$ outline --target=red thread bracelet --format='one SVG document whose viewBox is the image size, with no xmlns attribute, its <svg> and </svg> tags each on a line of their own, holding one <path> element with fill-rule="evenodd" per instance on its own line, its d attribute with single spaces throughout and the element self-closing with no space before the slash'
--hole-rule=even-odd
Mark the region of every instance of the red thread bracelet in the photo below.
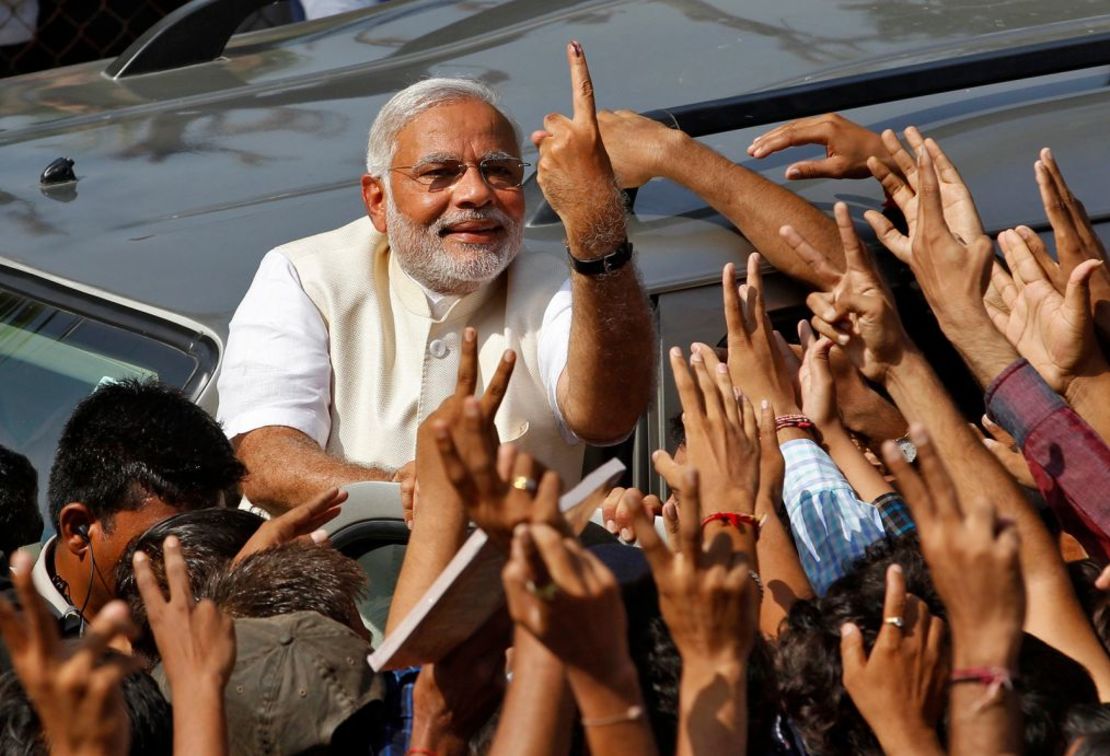
<svg viewBox="0 0 1110 756">
<path fill-rule="evenodd" d="M 706 516 L 702 521 L 701 526 L 703 529 L 709 524 L 713 522 L 720 522 L 726 525 L 739 528 L 741 524 L 745 524 L 755 528 L 757 535 L 762 526 L 763 518 L 756 518 L 754 515 L 746 513 L 724 512 L 718 512 Z"/>
<path fill-rule="evenodd" d="M 1010 691 L 1014 689 L 1013 675 L 1008 669 L 1000 667 L 971 667 L 953 670 L 949 680 L 950 684 L 975 683 L 986 685 L 987 691 L 984 697 L 976 706 L 977 711 L 996 701 L 1002 690 Z"/>
<path fill-rule="evenodd" d="M 816 426 L 806 415 L 794 414 L 789 414 L 776 417 L 775 422 L 775 428 L 777 432 L 789 427 L 794 427 L 805 430 L 812 430 Z"/>
</svg>

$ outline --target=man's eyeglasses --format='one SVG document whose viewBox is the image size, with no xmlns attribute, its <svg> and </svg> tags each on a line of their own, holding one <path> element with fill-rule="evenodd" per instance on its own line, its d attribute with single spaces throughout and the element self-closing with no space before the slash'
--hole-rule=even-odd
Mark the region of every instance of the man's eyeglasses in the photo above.
<svg viewBox="0 0 1110 756">
<path fill-rule="evenodd" d="M 389 170 L 400 172 L 407 177 L 427 187 L 431 191 L 438 191 L 454 185 L 466 172 L 470 166 L 475 165 L 486 184 L 493 189 L 509 189 L 521 186 L 524 179 L 524 169 L 532 164 L 513 158 L 498 158 L 485 158 L 476 164 L 453 160 L 427 162 L 409 166 L 396 166 Z"/>
</svg>

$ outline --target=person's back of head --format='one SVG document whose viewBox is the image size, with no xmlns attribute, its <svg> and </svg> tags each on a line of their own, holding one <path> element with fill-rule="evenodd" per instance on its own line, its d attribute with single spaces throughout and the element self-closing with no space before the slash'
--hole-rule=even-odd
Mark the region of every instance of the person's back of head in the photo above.
<svg viewBox="0 0 1110 756">
<path fill-rule="evenodd" d="M 1067 563 L 1068 572 L 1077 597 L 1080 602 L 1104 648 L 1110 653 L 1110 595 L 1098 588 L 1095 583 L 1102 570 L 1098 563 L 1090 559 L 1084 559 Z"/>
<path fill-rule="evenodd" d="M 861 629 L 867 650 L 871 648 L 881 627 L 887 567 L 895 562 L 902 567 L 908 592 L 923 600 L 934 615 L 944 616 L 943 606 L 937 597 L 915 535 L 875 542 L 845 576 L 833 583 L 824 597 L 796 602 L 784 620 L 775 654 L 779 691 L 785 713 L 812 755 L 846 753 L 861 754 L 882 753 L 877 740 L 849 697 L 842 683 L 841 642 L 840 626 L 846 622 L 853 622 Z"/>
<path fill-rule="evenodd" d="M 129 543 L 115 568 L 116 595 L 128 604 L 133 622 L 139 631 L 132 645 L 135 650 L 155 660 L 158 654 L 149 625 L 144 604 L 138 590 L 131 560 L 138 550 L 148 555 L 151 572 L 165 593 L 167 589 L 162 547 L 165 540 L 171 534 L 179 539 L 194 599 L 206 598 L 210 584 L 230 563 L 263 522 L 262 517 L 248 511 L 236 509 L 203 509 L 179 513 L 154 525 Z"/>
<path fill-rule="evenodd" d="M 31 462 L 24 456 L 0 445 L 0 553 L 0 569 L 6 569 L 8 557 L 18 548 L 38 541 L 43 531 L 43 520 L 37 504 L 38 490 L 38 475 Z"/>
<path fill-rule="evenodd" d="M 96 519 L 108 520 L 119 511 L 139 509 L 152 496 L 180 509 L 235 505 L 238 485 L 245 472 L 219 425 L 203 410 L 174 389 L 153 381 L 126 380 L 102 386 L 79 404 L 67 422 L 60 439 L 49 481 L 50 515 L 58 531 L 60 511 L 71 502 L 82 502 Z"/>
<path fill-rule="evenodd" d="M 367 577 L 356 561 L 329 547 L 293 541 L 248 556 L 225 572 L 215 577 L 205 593 L 227 614 L 236 618 L 264 618 L 296 612 L 313 611 L 351 628 L 367 639 L 369 635 L 360 618 L 358 605 L 366 590 Z"/>
<path fill-rule="evenodd" d="M 130 753 L 134 756 L 171 756 L 173 740 L 172 710 L 153 678 L 145 671 L 137 671 L 124 678 L 122 685 L 123 697 L 130 724 Z M 10 670 L 0 675 L 0 756 L 46 756 L 50 753 L 39 718 L 14 671 Z"/>
<path fill-rule="evenodd" d="M 1032 635 L 1027 633 L 1023 635 L 1018 661 L 1018 678 L 1017 685 L 1023 722 L 1025 753 L 1032 755 L 1056 756 L 1065 752 L 1068 740 L 1067 725 L 1071 711 L 1076 708 L 1097 705 L 1098 693 L 1092 678 L 1081 664 Z"/>
</svg>

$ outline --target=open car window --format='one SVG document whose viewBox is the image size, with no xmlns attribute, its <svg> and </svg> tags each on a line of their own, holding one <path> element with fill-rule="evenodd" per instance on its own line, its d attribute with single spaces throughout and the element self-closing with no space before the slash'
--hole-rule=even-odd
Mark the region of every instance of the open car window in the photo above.
<svg viewBox="0 0 1110 756">
<path fill-rule="evenodd" d="M 0 281 L 0 443 L 29 457 L 39 473 L 40 504 L 45 514 L 48 475 L 59 436 L 77 404 L 104 383 L 126 379 L 156 379 L 185 390 L 204 369 L 202 356 L 147 332 L 126 328 L 114 322 L 45 301 Z"/>
</svg>

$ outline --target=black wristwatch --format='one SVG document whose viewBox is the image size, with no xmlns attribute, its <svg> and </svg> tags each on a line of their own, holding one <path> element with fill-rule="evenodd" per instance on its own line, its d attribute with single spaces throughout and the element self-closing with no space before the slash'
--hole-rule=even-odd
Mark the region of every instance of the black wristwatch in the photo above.
<svg viewBox="0 0 1110 756">
<path fill-rule="evenodd" d="M 633 252 L 633 244 L 626 239 L 622 244 L 609 254 L 602 257 L 589 260 L 581 260 L 571 255 L 569 245 L 567 251 L 572 267 L 577 273 L 588 276 L 595 277 L 606 275 L 617 271 L 631 260 Z"/>
</svg>

